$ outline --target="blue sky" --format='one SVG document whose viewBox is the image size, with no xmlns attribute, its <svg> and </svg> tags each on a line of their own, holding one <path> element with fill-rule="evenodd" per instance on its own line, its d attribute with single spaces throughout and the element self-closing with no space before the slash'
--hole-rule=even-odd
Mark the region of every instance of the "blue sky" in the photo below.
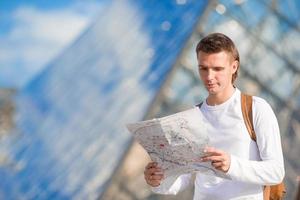
<svg viewBox="0 0 300 200">
<path fill-rule="evenodd" d="M 20 88 L 26 84 L 29 80 L 47 65 L 47 64 L 57 56 L 81 34 L 98 15 L 101 9 L 101 6 L 106 0 L 26 0 L 0 0 L 0 87 L 11 87 Z"/>
</svg>

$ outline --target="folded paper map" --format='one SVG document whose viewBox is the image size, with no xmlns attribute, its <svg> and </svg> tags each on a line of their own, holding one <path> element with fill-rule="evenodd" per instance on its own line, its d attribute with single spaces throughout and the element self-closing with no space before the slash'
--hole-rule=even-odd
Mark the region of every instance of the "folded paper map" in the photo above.
<svg viewBox="0 0 300 200">
<path fill-rule="evenodd" d="M 165 117 L 128 124 L 127 125 L 128 130 L 133 134 L 137 142 L 142 145 L 149 155 L 152 161 L 157 162 L 159 166 L 163 169 L 165 179 L 170 179 L 167 181 L 169 185 L 174 179 L 180 175 L 196 171 L 212 174 L 223 177 L 222 173 L 214 169 L 209 162 L 199 162 L 199 158 L 205 155 L 203 149 L 209 145 L 209 138 L 207 132 L 207 128 L 209 125 L 204 117 L 198 107 L 196 107 L 191 109 L 171 115 Z"/>
</svg>

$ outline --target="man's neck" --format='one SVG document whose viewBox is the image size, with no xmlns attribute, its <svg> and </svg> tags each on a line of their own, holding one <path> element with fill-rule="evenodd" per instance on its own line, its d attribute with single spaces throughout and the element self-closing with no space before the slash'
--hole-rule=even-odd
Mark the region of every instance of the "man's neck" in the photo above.
<svg viewBox="0 0 300 200">
<path fill-rule="evenodd" d="M 229 88 L 228 89 L 228 90 L 221 93 L 215 94 L 209 94 L 208 98 L 206 99 L 206 103 L 211 106 L 218 105 L 223 103 L 229 99 L 233 94 L 235 91 L 235 87 L 233 86 Z"/>
</svg>

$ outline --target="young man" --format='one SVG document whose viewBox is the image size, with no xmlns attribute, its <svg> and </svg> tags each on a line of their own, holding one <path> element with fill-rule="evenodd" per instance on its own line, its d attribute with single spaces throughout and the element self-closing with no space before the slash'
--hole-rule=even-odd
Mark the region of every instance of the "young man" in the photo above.
<svg viewBox="0 0 300 200">
<path fill-rule="evenodd" d="M 199 109 L 211 124 L 212 128 L 208 130 L 210 141 L 212 146 L 205 150 L 208 156 L 200 158 L 199 162 L 205 162 L 209 161 L 214 168 L 224 174 L 227 178 L 223 178 L 196 173 L 194 200 L 206 199 L 220 200 L 223 199 L 252 199 L 263 200 L 263 186 L 278 184 L 283 180 L 284 174 L 284 167 L 281 143 L 279 129 L 277 119 L 270 106 L 266 101 L 261 98 L 254 96 L 252 105 L 253 119 L 253 123 L 256 135 L 256 142 L 251 139 L 244 122 L 241 109 L 241 92 L 233 84 L 236 78 L 239 67 L 239 54 L 232 40 L 223 34 L 219 33 L 213 33 L 202 39 L 198 44 L 196 50 L 200 77 L 208 92 L 208 96 Z M 160 184 L 163 179 L 163 172 L 156 163 L 151 162 L 146 166 L 144 174 L 146 182 L 153 187 L 154 192 L 165 194 L 175 194 L 186 187 L 191 178 L 191 174 L 186 174 L 179 177 L 170 188 L 160 188 Z"/>
</svg>

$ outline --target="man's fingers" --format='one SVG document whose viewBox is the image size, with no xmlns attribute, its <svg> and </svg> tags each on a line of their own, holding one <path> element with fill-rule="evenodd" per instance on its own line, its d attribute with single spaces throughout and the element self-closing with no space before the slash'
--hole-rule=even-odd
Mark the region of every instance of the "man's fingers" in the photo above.
<svg viewBox="0 0 300 200">
<path fill-rule="evenodd" d="M 148 184 L 153 187 L 156 187 L 160 185 L 161 181 L 147 181 Z"/>
<path fill-rule="evenodd" d="M 222 162 L 212 162 L 211 165 L 216 168 L 221 167 L 225 164 Z"/>
<path fill-rule="evenodd" d="M 143 175 L 145 176 L 146 183 L 147 182 L 150 186 L 155 187 L 159 186 L 164 176 L 162 173 L 155 174 L 155 173 L 153 174 L 149 174 L 145 175 L 147 174 Z"/>
<path fill-rule="evenodd" d="M 226 173 L 229 169 L 230 165 L 230 160 L 225 160 L 223 161 L 212 161 L 211 164 L 215 169 L 222 171 Z"/>
<path fill-rule="evenodd" d="M 145 171 L 144 173 L 145 177 L 156 176 L 163 176 L 164 174 L 162 170 L 150 170 L 152 169 Z"/>
<path fill-rule="evenodd" d="M 151 162 L 147 164 L 146 169 L 150 169 L 150 168 L 158 166 L 157 165 L 157 163 L 155 162 Z"/>
<path fill-rule="evenodd" d="M 214 168 L 218 170 L 224 171 L 223 167 L 224 168 L 223 166 L 219 166 Z"/>
<path fill-rule="evenodd" d="M 149 162 L 145 168 L 144 173 L 145 174 L 152 173 L 160 171 L 162 171 L 160 167 L 157 166 L 159 165 L 155 162 L 150 162 L 150 164 Z"/>
<path fill-rule="evenodd" d="M 204 149 L 204 153 L 206 153 L 208 155 L 222 155 L 224 152 L 213 147 L 207 147 Z"/>
<path fill-rule="evenodd" d="M 201 157 L 199 160 L 201 162 L 207 162 L 211 161 L 211 165 L 216 169 L 226 172 L 229 170 L 230 164 L 231 163 L 230 156 L 229 154 L 221 150 L 217 149 L 213 147 L 206 147 L 204 150 L 205 156 Z M 194 160 L 197 161 L 199 161 L 198 160 Z"/>
<path fill-rule="evenodd" d="M 147 178 L 154 181 L 158 180 L 162 180 L 163 178 L 163 174 L 158 174 L 160 175 L 152 174 L 154 175 L 149 175 L 149 178 Z"/>
<path fill-rule="evenodd" d="M 225 161 L 225 158 L 222 156 L 209 156 L 205 157 L 202 157 L 201 160 L 203 162 L 212 161 L 216 162 L 220 162 Z"/>
<path fill-rule="evenodd" d="M 153 187 L 159 186 L 161 182 L 164 177 L 164 175 L 163 171 L 159 166 L 158 168 L 158 164 L 154 162 L 150 162 L 152 163 L 147 163 L 149 164 L 145 167 L 144 176 L 144 177 L 147 183 L 148 184 Z"/>
<path fill-rule="evenodd" d="M 145 175 L 154 174 L 163 174 L 163 172 L 161 168 L 148 168 L 150 169 L 145 169 L 144 173 Z"/>
</svg>

